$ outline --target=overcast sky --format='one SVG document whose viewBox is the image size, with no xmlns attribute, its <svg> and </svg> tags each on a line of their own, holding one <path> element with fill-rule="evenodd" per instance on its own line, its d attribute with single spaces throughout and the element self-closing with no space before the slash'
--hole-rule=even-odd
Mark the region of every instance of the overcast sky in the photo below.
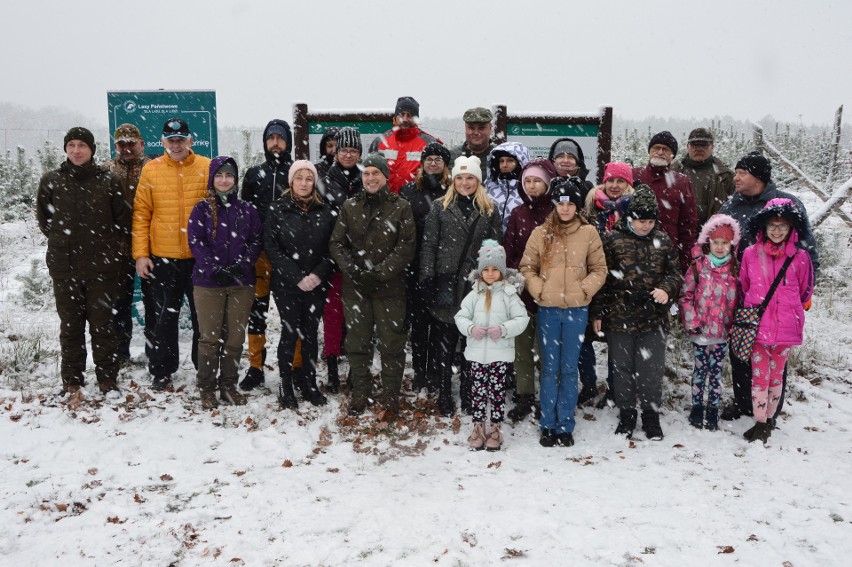
<svg viewBox="0 0 852 567">
<path fill-rule="evenodd" d="M 412 95 L 421 103 L 421 116 L 459 116 L 467 107 L 505 103 L 511 112 L 589 112 L 611 104 L 617 118 L 729 116 L 757 120 L 769 114 L 782 121 L 829 123 L 838 105 L 852 102 L 852 4 L 849 0 L 800 2 L 790 0 L 677 2 L 639 1 L 422 0 L 304 1 L 155 0 L 128 2 L 105 0 L 66 2 L 30 0 L 4 4 L 0 51 L 3 57 L 0 100 L 35 107 L 51 105 L 68 107 L 107 124 L 107 90 L 216 89 L 220 126 L 265 124 L 271 117 L 291 118 L 293 101 L 307 102 L 311 110 L 392 109 L 398 95 Z"/>
</svg>

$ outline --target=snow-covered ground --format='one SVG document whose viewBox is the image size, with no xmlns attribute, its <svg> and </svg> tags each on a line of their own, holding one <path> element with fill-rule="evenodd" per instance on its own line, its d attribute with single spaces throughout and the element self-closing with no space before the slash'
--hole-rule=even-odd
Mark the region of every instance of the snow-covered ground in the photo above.
<svg viewBox="0 0 852 567">
<path fill-rule="evenodd" d="M 43 241 L 29 222 L 0 225 L 0 524 L 0 565 L 500 565 L 734 565 L 846 566 L 852 553 L 852 327 L 848 287 L 820 287 L 807 326 L 808 343 L 796 350 L 804 375 L 792 376 L 786 411 L 767 446 L 746 443 L 740 434 L 751 425 L 746 417 L 714 433 L 692 429 L 686 422 L 687 368 L 679 367 L 676 382 L 666 384 L 672 406 L 663 412 L 664 441 L 650 442 L 637 432 L 634 442 L 615 436 L 615 410 L 579 409 L 575 447 L 544 449 L 538 445 L 538 428 L 532 420 L 505 429 L 506 441 L 501 453 L 468 452 L 469 417 L 447 420 L 434 416 L 426 399 L 410 397 L 411 410 L 396 424 L 345 417 L 346 395 L 332 396 L 329 406 L 317 409 L 301 403 L 299 413 L 277 409 L 274 371 L 267 373 L 272 390 L 253 394 L 247 406 L 201 412 L 191 363 L 185 359 L 174 394 L 152 393 L 143 363 L 124 371 L 121 394 L 103 400 L 91 375 L 81 404 L 62 404 L 57 397 L 57 320 L 51 307 L 39 311 L 21 305 L 19 274 L 29 271 L 30 258 L 43 258 Z M 9 366 L 40 335 L 46 357 L 33 373 L 21 374 Z M 844 235 L 833 268 L 847 270 L 852 263 Z M 142 355 L 141 336 L 135 337 L 133 354 Z"/>
</svg>

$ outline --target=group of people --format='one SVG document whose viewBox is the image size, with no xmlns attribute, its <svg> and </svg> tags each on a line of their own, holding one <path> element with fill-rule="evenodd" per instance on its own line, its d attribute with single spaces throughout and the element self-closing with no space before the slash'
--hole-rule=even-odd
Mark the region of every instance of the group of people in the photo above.
<svg viewBox="0 0 852 567">
<path fill-rule="evenodd" d="M 756 424 L 745 437 L 767 441 L 782 403 L 790 347 L 801 343 L 805 309 L 809 308 L 818 256 L 804 207 L 796 198 L 775 188 L 769 161 L 757 152 L 743 157 L 732 172 L 713 155 L 713 133 L 700 127 L 689 134 L 686 157 L 674 162 L 679 143 L 669 131 L 655 134 L 648 144 L 649 160 L 644 167 L 607 163 L 600 185 L 592 184 L 581 146 L 571 138 L 556 139 L 547 158 L 530 159 L 529 149 L 517 142 L 493 143 L 491 110 L 476 107 L 464 113 L 465 143 L 450 149 L 419 127 L 419 104 L 411 97 L 400 97 L 395 108 L 394 128 L 375 140 L 366 156 L 357 128 L 329 129 L 321 140 L 319 161 L 292 160 L 292 132 L 284 120 L 271 120 L 263 132 L 265 161 L 240 177 L 236 160 L 225 155 L 210 159 L 193 153 L 191 127 L 179 117 L 166 120 L 162 131 L 163 155 L 149 159 L 139 129 L 127 123 L 115 130 L 116 159 L 96 165 L 94 136 L 84 128 L 72 128 L 65 136 L 66 162 L 42 178 L 37 195 L 37 220 L 48 241 L 47 259 L 60 320 L 61 372 L 64 394 L 75 395 L 82 387 L 86 360 L 85 325 L 89 324 L 98 386 L 104 394 L 117 390 L 117 373 L 130 356 L 133 277 L 140 278 L 145 310 L 145 350 L 153 390 L 169 390 L 179 365 L 178 312 L 186 299 L 193 327 L 192 353 L 202 408 L 246 403 L 246 392 L 266 383 L 266 316 L 273 297 L 282 323 L 277 350 L 279 404 L 283 408 L 298 408 L 299 397 L 316 406 L 340 389 L 339 358 L 348 357 L 349 415 L 360 416 L 372 400 L 382 405 L 386 419 L 399 411 L 407 341 L 411 344 L 414 390 L 434 394 L 440 415 L 455 414 L 454 377 L 458 375 L 461 410 L 472 415 L 471 449 L 500 450 L 503 419 L 523 420 L 538 407 L 542 447 L 574 445 L 575 408 L 598 397 L 594 341 L 607 341 L 607 387 L 598 404 L 614 403 L 620 411 L 616 433 L 631 436 L 639 419 L 648 439 L 663 439 L 659 416 L 667 336 L 678 305 L 681 323 L 695 346 L 691 425 L 714 430 L 722 420 L 753 414 Z M 720 413 L 721 373 L 736 307 L 762 307 L 756 346 L 745 360 L 731 355 L 734 401 Z M 320 320 L 328 375 L 323 394 L 317 383 Z M 381 386 L 376 390 L 371 372 L 375 347 L 381 356 Z M 240 382 L 238 369 L 247 333 L 249 368 Z M 514 408 L 504 411 L 506 393 L 514 387 Z M 536 404 L 536 354 L 540 359 L 539 400 Z"/>
</svg>

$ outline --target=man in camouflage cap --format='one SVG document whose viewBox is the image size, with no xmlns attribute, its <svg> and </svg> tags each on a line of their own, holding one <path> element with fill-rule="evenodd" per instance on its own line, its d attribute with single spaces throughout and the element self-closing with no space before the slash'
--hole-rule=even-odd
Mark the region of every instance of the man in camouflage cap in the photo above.
<svg viewBox="0 0 852 567">
<path fill-rule="evenodd" d="M 479 157 L 482 174 L 482 179 L 486 179 L 486 165 L 488 155 L 495 147 L 491 140 L 493 128 L 492 124 L 493 114 L 489 109 L 482 107 L 476 107 L 466 110 L 463 116 L 465 124 L 465 135 L 466 141 L 461 145 L 450 149 L 450 167 L 457 157 L 463 155 L 467 157 L 474 155 Z"/>
<path fill-rule="evenodd" d="M 698 230 L 705 224 L 710 217 L 718 212 L 722 206 L 734 192 L 733 173 L 729 167 L 718 158 L 713 155 L 715 145 L 712 132 L 704 128 L 696 128 L 689 133 L 687 144 L 687 156 L 681 159 L 675 160 L 672 165 L 672 170 L 686 175 L 690 178 L 696 199 Z"/>
<path fill-rule="evenodd" d="M 116 158 L 106 162 L 103 166 L 121 179 L 131 213 L 137 185 L 144 165 L 152 159 L 144 154 L 145 144 L 139 129 L 133 124 L 123 123 L 115 131 L 113 137 Z M 113 306 L 114 316 L 113 326 L 119 338 L 118 355 L 120 364 L 125 364 L 130 358 L 130 344 L 133 326 L 132 315 L 132 307 L 136 276 L 135 264 L 130 253 L 130 241 L 128 233 L 125 245 L 126 251 L 126 269 L 120 281 L 116 296 L 116 302 Z"/>
</svg>

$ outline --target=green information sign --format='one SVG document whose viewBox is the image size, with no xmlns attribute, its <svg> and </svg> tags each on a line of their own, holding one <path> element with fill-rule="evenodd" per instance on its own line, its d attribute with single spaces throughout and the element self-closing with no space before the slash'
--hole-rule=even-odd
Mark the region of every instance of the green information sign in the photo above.
<svg viewBox="0 0 852 567">
<path fill-rule="evenodd" d="M 111 135 L 121 123 L 132 123 L 140 129 L 145 143 L 145 154 L 160 155 L 164 152 L 161 138 L 164 121 L 172 117 L 180 117 L 187 122 L 193 135 L 193 151 L 200 155 L 212 158 L 218 155 L 218 144 L 215 91 L 111 91 L 107 92 L 109 117 L 109 130 Z M 115 157 L 113 140 L 111 140 L 110 149 L 112 157 Z"/>
<path fill-rule="evenodd" d="M 531 159 L 545 157 L 549 157 L 549 151 L 552 144 L 559 138 L 572 138 L 583 150 L 586 165 L 590 172 L 588 179 L 595 179 L 597 174 L 598 124 L 555 124 L 533 123 L 508 123 L 507 128 L 507 134 L 508 140 L 521 143 L 529 149 Z"/>
<path fill-rule="evenodd" d="M 323 135 L 327 129 L 332 127 L 336 128 L 351 127 L 356 129 L 360 132 L 365 155 L 367 150 L 374 139 L 382 135 L 393 127 L 392 121 L 323 121 L 321 122 L 308 120 L 309 144 L 309 151 L 312 159 L 316 159 L 320 155 L 319 144 Z"/>
</svg>

